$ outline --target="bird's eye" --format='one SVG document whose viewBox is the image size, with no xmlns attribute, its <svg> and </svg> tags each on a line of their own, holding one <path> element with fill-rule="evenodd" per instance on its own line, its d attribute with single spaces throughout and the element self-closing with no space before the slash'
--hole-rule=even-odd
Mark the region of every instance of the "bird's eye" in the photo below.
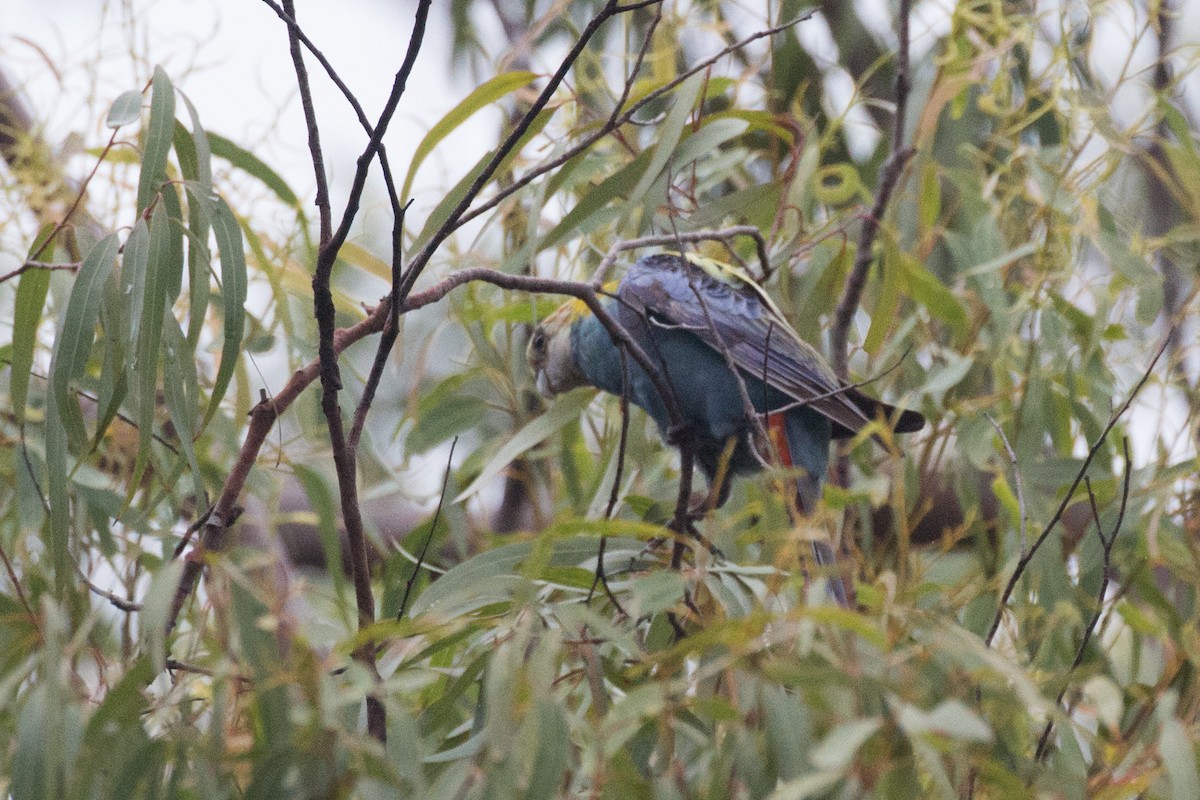
<svg viewBox="0 0 1200 800">
<path fill-rule="evenodd" d="M 539 328 L 534 331 L 531 345 L 534 351 L 540 353 L 545 351 L 546 345 L 545 332 Z"/>
</svg>

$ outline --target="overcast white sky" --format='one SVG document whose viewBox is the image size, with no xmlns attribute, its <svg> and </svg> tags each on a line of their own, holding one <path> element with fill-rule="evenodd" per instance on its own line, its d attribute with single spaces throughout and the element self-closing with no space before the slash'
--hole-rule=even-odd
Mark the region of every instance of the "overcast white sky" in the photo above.
<svg viewBox="0 0 1200 800">
<path fill-rule="evenodd" d="M 46 139 L 59 146 L 70 133 L 80 134 L 90 148 L 108 139 L 102 123 L 109 103 L 123 90 L 143 87 L 155 63 L 161 63 L 176 84 L 194 102 L 205 127 L 248 146 L 282 174 L 300 196 L 311 196 L 313 181 L 284 24 L 259 0 L 147 0 L 104 2 L 93 0 L 3 0 L 4 13 L 0 15 L 0 63 L 22 84 L 36 115 L 47 119 Z M 298 14 L 308 33 L 323 50 L 373 119 L 385 100 L 411 31 L 414 3 L 410 0 L 299 0 Z M 473 88 L 470 76 L 456 76 L 449 71 L 450 29 L 441 8 L 432 15 L 422 52 L 402 105 L 389 130 L 387 145 L 400 175 L 426 130 Z M 337 90 L 310 59 L 311 77 L 327 155 L 326 162 L 335 187 L 348 183 L 365 138 Z M 480 155 L 487 137 L 472 137 L 465 131 L 440 151 L 453 154 L 457 164 L 431 159 L 421 173 L 425 181 L 442 186 Z"/>
</svg>

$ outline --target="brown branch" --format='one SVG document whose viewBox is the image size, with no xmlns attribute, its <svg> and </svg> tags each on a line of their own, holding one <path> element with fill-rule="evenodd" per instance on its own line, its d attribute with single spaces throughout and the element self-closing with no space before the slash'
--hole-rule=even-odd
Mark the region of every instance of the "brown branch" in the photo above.
<svg viewBox="0 0 1200 800">
<path fill-rule="evenodd" d="M 141 611 L 142 607 L 140 603 L 120 596 L 112 592 L 100 588 L 84 575 L 81 569 L 77 565 L 77 569 L 80 577 L 91 592 L 104 599 L 121 611 L 128 613 Z"/>
<path fill-rule="evenodd" d="M 388 314 L 370 371 L 354 415 L 348 442 L 350 449 L 356 453 L 363 428 L 389 356 L 399 333 L 400 299 L 399 293 L 402 276 L 402 247 L 404 220 L 409 203 L 394 212 L 394 222 L 392 234 L 391 285 L 387 305 Z"/>
<path fill-rule="evenodd" d="M 1122 405 L 1112 415 L 1099 436 L 1093 444 L 1072 483 L 1052 518 L 1027 552 L 1019 560 L 1000 597 L 997 610 L 985 640 L 985 645 L 990 647 L 999 628 L 1005 611 L 1018 583 L 1035 555 L 1046 540 L 1070 503 L 1076 490 L 1085 477 L 1089 467 L 1116 423 L 1130 406 L 1151 375 L 1154 367 L 1168 346 L 1170 338 L 1168 332 L 1140 379 Z"/>
<path fill-rule="evenodd" d="M 283 0 L 283 5 L 287 16 L 293 20 L 288 30 L 289 38 L 289 48 L 297 81 L 306 127 L 311 160 L 314 171 L 316 187 L 315 204 L 319 211 L 320 239 L 323 246 L 331 237 L 331 212 L 327 178 L 316 115 L 309 83 L 307 69 L 304 62 L 297 26 L 294 22 L 295 16 L 294 0 Z"/>
<path fill-rule="evenodd" d="M 82 204 L 88 186 L 97 173 L 99 168 L 116 142 L 118 130 L 114 129 L 108 141 L 93 165 L 92 169 L 79 186 L 75 194 L 74 199 L 62 218 L 55 225 L 54 229 L 45 238 L 34 252 L 29 255 L 27 261 L 36 261 L 49 247 L 65 227 L 70 223 Z"/>
<path fill-rule="evenodd" d="M 914 150 L 903 145 L 905 115 L 910 85 L 909 72 L 909 19 L 911 11 L 911 0 L 900 0 L 898 15 L 899 38 L 896 62 L 895 79 L 896 105 L 892 129 L 892 150 L 881 171 L 878 191 L 870 215 L 864 219 L 856 249 L 855 259 L 836 310 L 830 334 L 832 365 L 838 378 L 846 381 L 848 374 L 848 336 L 851 323 L 861 301 L 873 255 L 873 246 L 894 191 L 901 175 Z"/>
<path fill-rule="evenodd" d="M 50 271 L 68 271 L 77 272 L 80 266 L 80 262 L 51 263 L 47 262 L 32 260 L 28 260 L 17 268 L 0 276 L 0 284 L 15 278 L 32 269 L 38 269 Z"/>
<path fill-rule="evenodd" d="M 332 230 L 328 191 L 316 117 L 296 24 L 289 26 L 289 43 L 309 136 L 310 151 L 317 182 L 317 203 L 320 214 L 320 242 L 313 279 L 314 312 L 319 332 L 318 350 L 322 391 L 321 405 L 328 427 L 351 563 L 360 631 L 375 623 L 375 610 L 366 545 L 357 490 L 357 470 L 354 450 L 348 446 L 338 398 L 341 383 L 335 348 L 335 310 L 330 283 L 334 263 L 358 210 L 368 171 L 405 89 L 422 44 L 431 0 L 423 0 L 418 6 L 405 57 L 394 79 L 390 95 L 364 151 L 358 160 L 353 183 L 337 231 Z M 367 724 L 370 735 L 380 742 L 386 742 L 386 720 L 383 705 L 377 697 L 367 696 Z M 372 645 L 363 644 L 353 654 L 379 680 Z M 295 20 L 294 0 L 283 0 L 284 10 Z"/>
<path fill-rule="evenodd" d="M 515 148 L 552 97 L 592 37 L 605 22 L 625 11 L 632 10 L 632 6 L 621 6 L 614 0 L 608 0 L 602 10 L 588 23 L 543 90 L 497 149 L 443 223 L 412 260 L 401 285 L 400 298 L 407 297 L 437 248 L 459 227 L 475 215 L 466 216 L 470 207 L 501 164 Z"/>
<path fill-rule="evenodd" d="M 2 560 L 9 579 L 20 603 L 32 621 L 36 622 L 38 616 L 30 604 L 10 559 L 0 542 L 0 560 Z"/>
<path fill-rule="evenodd" d="M 202 571 L 205 552 L 224 549 L 226 529 L 235 516 L 237 501 L 266 438 L 276 421 L 318 377 L 321 364 L 314 360 L 296 371 L 282 388 L 271 398 L 264 398 L 251 410 L 245 438 L 217 499 L 201 529 L 200 542 L 189 554 L 167 619 L 166 630 L 172 630 Z M 439 283 L 421 292 L 411 294 L 402 305 L 400 313 L 407 313 L 440 301 L 454 289 L 470 282 L 481 281 L 506 289 L 542 294 L 558 294 L 577 298 L 589 306 L 611 335 L 648 374 L 663 398 L 671 420 L 681 420 L 677 402 L 646 353 L 601 305 L 597 292 L 588 284 L 504 273 L 482 268 L 470 268 L 457 271 Z M 367 337 L 382 331 L 391 312 L 386 303 L 374 309 L 367 317 L 351 327 L 334 332 L 334 350 L 338 354 Z"/>
<path fill-rule="evenodd" d="M 360 125 L 369 137 L 374 137 L 374 129 L 357 98 L 336 71 L 325 55 L 305 33 L 293 17 L 273 0 L 263 0 L 289 28 L 304 46 L 315 58 L 352 108 Z M 399 213 L 400 203 L 385 148 L 381 142 L 377 150 L 378 159 L 393 208 L 393 213 Z"/>
</svg>

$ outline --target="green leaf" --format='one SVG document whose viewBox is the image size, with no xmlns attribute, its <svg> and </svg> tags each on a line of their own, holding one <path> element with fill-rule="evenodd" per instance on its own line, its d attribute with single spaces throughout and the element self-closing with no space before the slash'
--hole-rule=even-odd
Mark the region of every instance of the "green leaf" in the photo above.
<svg viewBox="0 0 1200 800">
<path fill-rule="evenodd" d="M 646 617 L 673 607 L 683 598 L 686 587 L 686 580 L 676 571 L 660 570 L 641 577 L 632 584 L 632 596 L 635 602 L 637 611 L 635 617 Z"/>
<path fill-rule="evenodd" d="M 47 698 L 48 688 L 44 682 L 34 685 L 25 697 L 16 725 L 11 765 L 11 777 L 7 789 L 13 798 L 51 798 L 58 792 L 57 785 L 61 778 L 55 774 L 59 765 L 52 763 L 51 749 L 48 745 L 51 725 L 47 721 L 54 719 L 62 709 L 51 708 Z"/>
<path fill-rule="evenodd" d="M 879 716 L 848 721 L 838 725 L 812 750 L 811 759 L 813 765 L 822 770 L 845 770 L 853 761 L 860 747 L 883 727 L 883 720 Z"/>
<path fill-rule="evenodd" d="M 316 512 L 318 521 L 317 530 L 326 560 L 326 568 L 339 592 L 344 592 L 349 583 L 342 568 L 342 554 L 341 545 L 335 512 L 336 500 L 322 476 L 316 471 L 305 465 L 294 462 L 293 469 L 296 477 L 304 491 L 311 507 Z"/>
<path fill-rule="evenodd" d="M 707 76 L 702 71 L 683 82 L 674 95 L 671 108 L 657 133 L 658 140 L 649 164 L 628 196 L 623 215 L 624 220 L 632 219 L 641 209 L 642 201 L 668 165 L 696 103 Z M 659 201 L 655 198 L 654 205 Z M 642 222 L 647 218 L 643 215 Z"/>
<path fill-rule="evenodd" d="M 213 155 L 228 161 L 237 168 L 257 179 L 270 189 L 284 204 L 300 210 L 299 200 L 282 177 L 254 154 L 242 148 L 227 138 L 211 132 L 207 136 Z"/>
<path fill-rule="evenodd" d="M 188 204 L 188 265 L 189 277 L 187 341 L 194 352 L 197 347 L 209 305 L 211 289 L 210 282 L 211 256 L 208 246 L 210 220 L 206 204 L 190 200 Z M 198 192 L 207 197 L 213 194 L 211 171 L 211 147 L 208 136 L 190 99 L 180 92 L 192 123 L 193 133 L 189 136 L 181 124 L 176 127 L 175 144 L 176 154 L 181 154 L 181 145 L 187 141 L 193 153 L 191 168 L 185 166 L 180 155 L 181 167 L 185 179 L 196 184 Z"/>
<path fill-rule="evenodd" d="M 909 254 L 901 252 L 898 264 L 904 273 L 906 293 L 915 301 L 925 306 L 933 317 L 946 324 L 956 336 L 964 335 L 969 327 L 966 310 L 954 294 L 936 277 L 922 266 Z"/>
<path fill-rule="evenodd" d="M 959 700 L 951 699 L 940 703 L 930 711 L 926 712 L 912 705 L 900 703 L 897 712 L 897 723 L 910 735 L 919 735 L 933 733 L 967 741 L 986 743 L 992 742 L 993 736 L 991 728 L 976 712 Z"/>
<path fill-rule="evenodd" d="M 840 772 L 822 771 L 809 774 L 780 784 L 767 800 L 803 800 L 807 798 L 823 796 L 844 777 Z"/>
<path fill-rule="evenodd" d="M 411 454 L 421 454 L 456 435 L 478 424 L 483 418 L 487 410 L 487 405 L 483 399 L 472 395 L 452 395 L 420 413 L 414 428 L 406 440 L 406 451 Z"/>
<path fill-rule="evenodd" d="M 539 250 L 549 249 L 578 231 L 587 233 L 597 225 L 589 224 L 614 198 L 629 196 L 638 181 L 644 173 L 653 153 L 648 149 L 596 186 L 589 189 L 555 227 L 538 242 Z"/>
<path fill-rule="evenodd" d="M 224 325 L 224 338 L 221 361 L 213 386 L 208 406 L 200 427 L 206 427 L 217 410 L 232 377 L 240 355 L 245 325 L 245 305 L 247 293 L 247 275 L 241 230 L 232 211 L 222 198 L 218 197 L 215 202 L 212 222 L 220 256 Z"/>
<path fill-rule="evenodd" d="M 140 215 L 150 204 L 166 177 L 166 166 L 174 129 L 174 90 L 169 78 L 160 66 L 155 66 L 152 82 L 152 95 L 150 115 L 145 134 L 137 196 L 137 209 Z"/>
<path fill-rule="evenodd" d="M 544 414 L 531 421 L 502 446 L 487 463 L 477 478 L 451 502 L 458 503 L 473 495 L 503 472 L 514 459 L 536 446 L 574 419 L 589 405 L 595 394 L 591 389 L 567 393 Z"/>
<path fill-rule="evenodd" d="M 527 584 L 528 579 L 519 575 L 519 568 L 535 554 L 535 542 L 520 542 L 486 551 L 455 566 L 432 583 L 413 603 L 409 617 L 414 619 L 423 614 L 453 615 L 474 608 L 509 599 L 512 586 Z M 591 537 L 573 537 L 552 542 L 545 568 L 593 566 L 598 550 L 598 539 Z M 609 537 L 606 551 L 606 564 L 610 567 L 616 563 L 633 564 L 645 548 L 641 540 Z"/>
<path fill-rule="evenodd" d="M 553 699 L 542 697 L 535 700 L 535 711 L 537 726 L 537 750 L 532 762 L 532 772 L 524 800 L 550 800 L 560 796 L 559 789 L 571 761 L 572 737 L 562 707 Z"/>
<path fill-rule="evenodd" d="M 746 132 L 748 125 L 744 120 L 729 118 L 719 118 L 705 121 L 698 130 L 687 135 L 677 148 L 672 161 L 672 169 L 678 169 L 709 156 L 718 151 L 720 147 L 730 140 Z"/>
<path fill-rule="evenodd" d="M 151 657 L 155 673 L 161 672 L 165 667 L 165 661 L 167 654 L 165 634 L 166 626 L 176 591 L 184 569 L 184 561 L 177 559 L 166 563 L 151 576 L 150 584 L 142 601 L 141 613 L 137 616 L 143 651 Z"/>
<path fill-rule="evenodd" d="M 38 342 L 37 333 L 49 287 L 51 270 L 31 269 L 21 275 L 16 289 L 13 319 L 10 390 L 11 405 L 17 426 L 24 425 L 26 400 L 35 351 Z M 31 248 L 30 255 L 38 250 L 52 227 L 47 225 Z"/>
<path fill-rule="evenodd" d="M 407 198 L 419 166 L 442 140 L 478 111 L 519 88 L 527 85 L 537 77 L 533 73 L 525 71 L 515 71 L 497 75 L 475 89 L 454 108 L 433 126 L 418 145 L 403 184 L 400 194 L 401 201 Z"/>
<path fill-rule="evenodd" d="M 882 244 L 883 258 L 879 261 L 883 274 L 883 281 L 878 301 L 872 312 L 871 324 L 863 346 L 864 350 L 871 355 L 876 355 L 883 344 L 886 336 L 895 321 L 900 291 L 901 255 L 893 240 L 886 238 Z"/>
<path fill-rule="evenodd" d="M 115 129 L 138 120 L 141 113 L 143 98 L 142 92 L 135 90 L 129 90 L 120 94 L 113 102 L 106 118 L 106 128 Z"/>
<path fill-rule="evenodd" d="M 70 395 L 70 383 L 83 375 L 90 354 L 104 284 L 110 277 L 119 245 L 116 233 L 107 236 L 95 245 L 84 259 L 72 288 L 51 363 L 51 387 L 65 431 L 71 440 L 81 445 L 86 439 L 82 418 L 78 404 Z"/>
<path fill-rule="evenodd" d="M 149 226 L 148 267 L 145 274 L 132 383 L 135 418 L 139 433 L 139 444 L 133 474 L 129 484 L 130 493 L 135 490 L 147 466 L 155 419 L 160 350 L 167 307 L 167 284 L 169 277 L 171 250 L 171 223 L 162 203 L 154 205 Z"/>
<path fill-rule="evenodd" d="M 418 251 L 426 244 L 437 230 L 448 221 L 450 215 L 494 156 L 495 151 L 488 151 L 443 198 L 429 215 L 424 226 L 411 247 L 410 251 Z M 519 154 L 526 143 L 541 132 L 554 114 L 554 109 L 541 111 L 522 137 L 492 173 L 492 177 L 503 174 Z"/>
<path fill-rule="evenodd" d="M 207 497 L 193 443 L 194 434 L 196 430 L 198 401 L 198 385 L 197 366 L 190 347 L 175 317 L 171 314 L 166 314 L 163 325 L 163 363 L 165 404 L 178 437 L 181 449 L 192 474 L 194 497 L 197 504 L 202 506 L 207 505 Z"/>
<path fill-rule="evenodd" d="M 165 295 L 168 304 L 172 304 L 179 298 L 182 288 L 182 280 L 185 264 L 183 243 L 184 235 L 183 214 L 178 186 L 174 184 L 164 184 L 160 194 L 168 222 L 166 256 L 158 267 L 163 270 Z"/>
<path fill-rule="evenodd" d="M 1200 774 L 1198 774 L 1196 756 L 1192 739 L 1183 725 L 1177 718 L 1172 717 L 1163 721 L 1159 741 L 1159 749 L 1171 787 L 1171 797 L 1177 800 L 1200 800 Z"/>
<path fill-rule="evenodd" d="M 68 495 L 67 434 L 56 396 L 52 391 L 47 401 L 45 432 L 46 476 L 46 489 L 49 512 L 46 519 L 47 531 L 45 543 L 53 567 L 55 587 L 59 592 L 64 591 L 73 576 L 69 554 L 71 520 Z M 78 415 L 78 405 L 74 410 Z"/>
</svg>

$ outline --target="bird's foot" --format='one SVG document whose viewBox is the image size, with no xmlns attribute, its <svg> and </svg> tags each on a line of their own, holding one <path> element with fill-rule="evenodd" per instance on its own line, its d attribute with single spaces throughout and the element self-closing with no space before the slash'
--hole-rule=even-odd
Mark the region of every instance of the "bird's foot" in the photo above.
<svg viewBox="0 0 1200 800">
<path fill-rule="evenodd" d="M 696 523 L 706 518 L 711 512 L 713 508 L 711 493 L 707 492 L 694 492 L 690 498 L 687 512 L 687 518 L 689 523 Z"/>
</svg>

